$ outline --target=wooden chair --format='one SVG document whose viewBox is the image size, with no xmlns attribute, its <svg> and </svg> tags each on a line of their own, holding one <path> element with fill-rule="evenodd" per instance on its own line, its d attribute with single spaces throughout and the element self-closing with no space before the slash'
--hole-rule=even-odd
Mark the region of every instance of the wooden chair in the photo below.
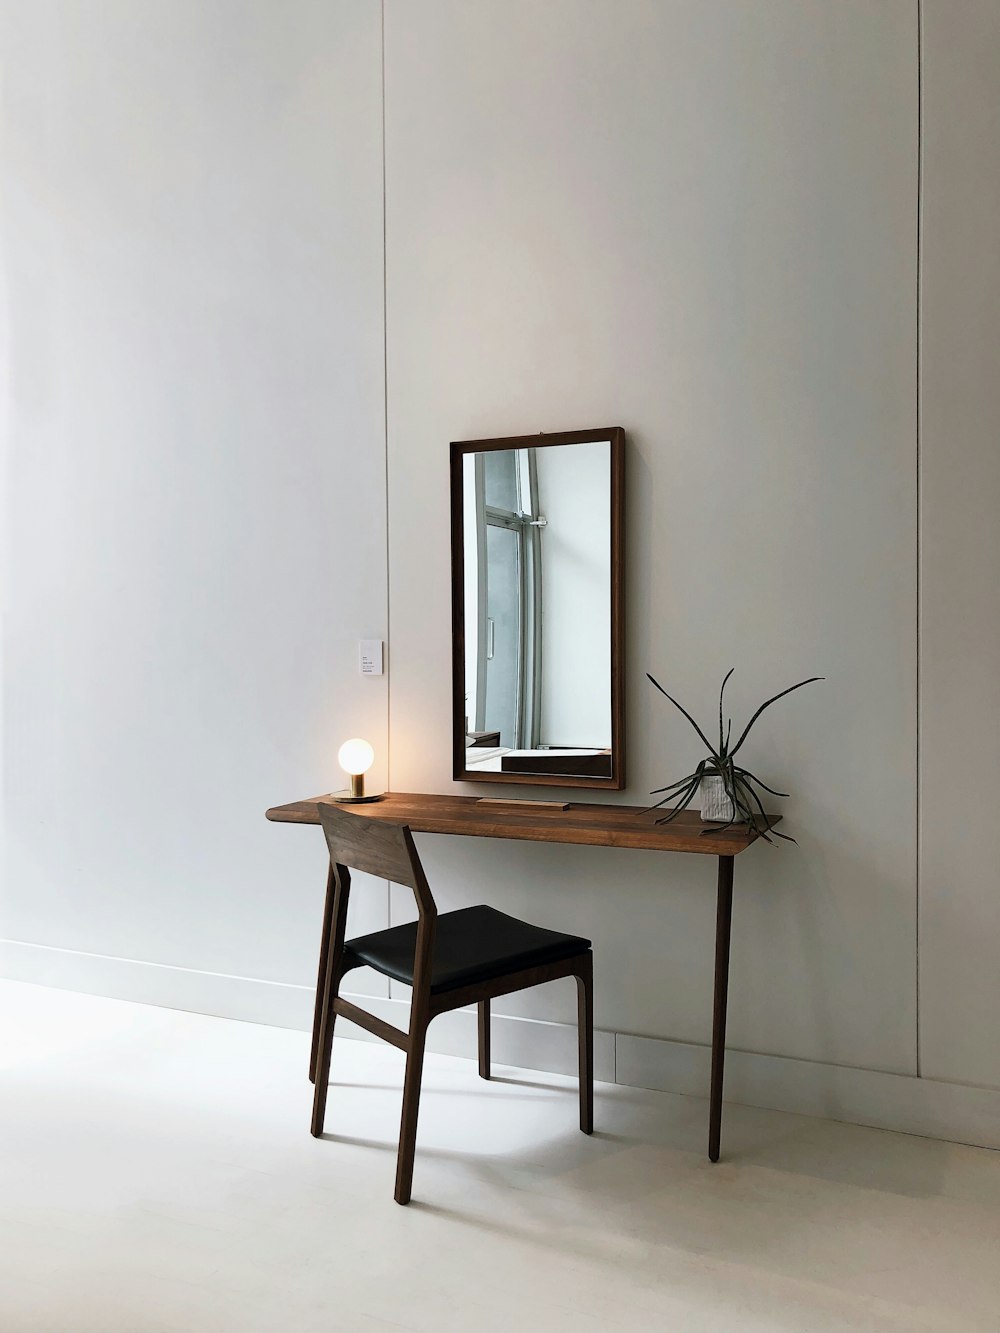
<svg viewBox="0 0 1000 1333">
<path fill-rule="evenodd" d="M 591 941 L 534 926 L 483 905 L 439 914 L 408 827 L 354 814 L 331 804 L 319 806 L 331 858 L 320 961 L 310 1075 L 315 1084 L 311 1131 L 316 1138 L 323 1134 L 334 1024 L 340 1014 L 407 1053 L 395 1190 L 396 1203 L 405 1204 L 410 1200 L 422 1068 L 427 1028 L 437 1014 L 478 1003 L 479 1074 L 490 1077 L 489 1001 L 494 998 L 562 977 L 576 977 L 578 993 L 580 1129 L 590 1135 L 593 1127 L 593 1010 Z M 345 941 L 352 868 L 411 888 L 416 901 L 419 921 Z M 341 981 L 348 971 L 364 964 L 413 987 L 409 1029 L 406 1033 L 339 996 Z"/>
</svg>

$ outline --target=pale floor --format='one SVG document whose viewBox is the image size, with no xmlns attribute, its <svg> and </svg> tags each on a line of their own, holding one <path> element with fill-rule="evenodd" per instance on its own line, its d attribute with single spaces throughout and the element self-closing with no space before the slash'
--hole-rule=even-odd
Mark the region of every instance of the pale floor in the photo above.
<svg viewBox="0 0 1000 1333">
<path fill-rule="evenodd" d="M 834 1330 L 1000 1330 L 1000 1153 L 742 1107 L 727 1108 L 723 1161 L 712 1167 L 704 1156 L 706 1107 L 703 1101 L 601 1084 L 593 1139 L 579 1134 L 573 1080 L 511 1069 L 487 1085 L 469 1061 L 430 1056 L 427 1063 L 412 1205 L 401 1209 L 391 1199 L 403 1058 L 391 1048 L 344 1039 L 336 1042 L 326 1141 L 308 1136 L 307 1038 L 302 1034 L 0 981 L 0 1332 L 5 1333 L 313 1333 L 475 1333 L 661 1333 L 809 1333 Z"/>
</svg>

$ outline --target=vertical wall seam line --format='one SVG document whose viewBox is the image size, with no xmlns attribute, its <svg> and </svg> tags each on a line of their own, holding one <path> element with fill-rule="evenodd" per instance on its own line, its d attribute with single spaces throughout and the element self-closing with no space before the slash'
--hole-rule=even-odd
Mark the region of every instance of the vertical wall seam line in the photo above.
<svg viewBox="0 0 1000 1333">
<path fill-rule="evenodd" d="M 380 132 L 382 195 L 383 367 L 383 419 L 385 543 L 385 633 L 387 641 L 385 687 L 386 787 L 391 791 L 391 693 L 392 663 L 391 608 L 389 502 L 388 386 L 387 363 L 387 258 L 386 235 L 386 102 L 385 53 L 385 0 L 380 1 L 380 95 L 381 117 Z M 386 918 L 388 925 L 392 925 L 392 899 L 391 884 L 386 881 L 387 908 Z"/>
<path fill-rule="evenodd" d="M 916 761 L 915 788 L 916 808 L 915 913 L 915 1015 L 916 1075 L 922 1077 L 921 1040 L 921 972 L 920 963 L 922 818 L 921 718 L 922 710 L 921 683 L 922 523 L 922 422 L 921 418 L 923 231 L 923 1 L 916 0 L 917 36 L 917 186 L 916 229 L 916 408 L 915 413 L 916 443 L 916 664 L 915 671 L 916 705 L 915 757 Z"/>
</svg>

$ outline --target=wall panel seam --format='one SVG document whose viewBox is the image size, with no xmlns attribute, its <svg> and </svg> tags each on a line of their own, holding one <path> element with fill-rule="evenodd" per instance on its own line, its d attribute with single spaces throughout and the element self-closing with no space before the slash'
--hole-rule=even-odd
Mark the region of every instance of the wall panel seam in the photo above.
<svg viewBox="0 0 1000 1333">
<path fill-rule="evenodd" d="M 916 667 L 915 671 L 916 699 L 916 843 L 913 926 L 913 985 L 915 989 L 916 1077 L 923 1077 L 920 1050 L 920 873 L 923 850 L 923 802 L 920 789 L 921 767 L 920 744 L 921 701 L 920 692 L 920 620 L 923 568 L 921 546 L 921 434 L 920 404 L 921 388 L 921 341 L 923 337 L 923 236 L 924 182 L 924 0 L 916 0 L 917 49 L 917 171 L 916 224 Z"/>
<path fill-rule="evenodd" d="M 386 232 L 386 107 L 385 84 L 385 0 L 380 1 L 380 130 L 382 210 L 383 401 L 384 497 L 385 527 L 385 632 L 387 640 L 385 658 L 385 724 L 386 754 L 385 765 L 387 790 L 392 790 L 391 773 L 391 693 L 392 671 L 391 620 L 390 604 L 391 594 L 390 565 L 388 401 L 387 351 L 387 255 Z M 391 884 L 386 880 L 386 923 L 392 925 L 392 897 Z"/>
</svg>

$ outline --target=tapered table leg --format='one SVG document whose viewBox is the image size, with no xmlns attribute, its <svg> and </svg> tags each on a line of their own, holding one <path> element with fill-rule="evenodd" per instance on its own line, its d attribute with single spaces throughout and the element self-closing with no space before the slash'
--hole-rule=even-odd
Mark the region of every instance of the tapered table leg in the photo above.
<svg viewBox="0 0 1000 1333">
<path fill-rule="evenodd" d="M 719 856 L 716 937 L 713 1029 L 710 1097 L 709 1156 L 712 1162 L 718 1161 L 720 1152 L 729 967 L 734 863 L 734 856 Z"/>
<path fill-rule="evenodd" d="M 326 980 L 329 961 L 335 886 L 333 865 L 331 864 L 328 872 L 320 948 L 309 1070 L 310 1082 L 315 1082 L 318 1058 Z"/>
<path fill-rule="evenodd" d="M 490 1007 L 490 1001 L 487 999 L 478 1001 L 478 1042 L 479 1074 L 481 1078 L 489 1080 L 491 1076 Z"/>
</svg>

